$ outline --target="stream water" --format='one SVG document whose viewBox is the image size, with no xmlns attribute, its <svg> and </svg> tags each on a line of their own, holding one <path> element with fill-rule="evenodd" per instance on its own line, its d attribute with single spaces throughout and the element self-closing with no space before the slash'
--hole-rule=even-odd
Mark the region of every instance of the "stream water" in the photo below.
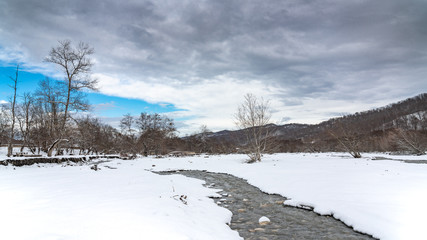
<svg viewBox="0 0 427 240">
<path fill-rule="evenodd" d="M 245 180 L 226 174 L 221 174 L 202 171 L 179 171 L 175 172 L 157 172 L 160 174 L 179 174 L 194 178 L 200 179 L 206 182 L 205 186 L 223 190 L 219 193 L 223 197 L 214 199 L 217 204 L 228 209 L 233 213 L 230 228 L 239 232 L 240 236 L 247 240 L 256 239 L 267 239 L 271 240 L 280 239 L 328 239 L 335 240 L 340 239 L 344 240 L 357 239 L 375 239 L 367 235 L 355 231 L 341 222 L 330 216 L 320 216 L 312 211 L 283 205 L 286 198 L 279 195 L 273 195 L 264 193 L 257 188 L 249 184 Z M 263 216 L 270 218 L 270 223 L 265 225 L 260 225 L 258 220 Z"/>
</svg>

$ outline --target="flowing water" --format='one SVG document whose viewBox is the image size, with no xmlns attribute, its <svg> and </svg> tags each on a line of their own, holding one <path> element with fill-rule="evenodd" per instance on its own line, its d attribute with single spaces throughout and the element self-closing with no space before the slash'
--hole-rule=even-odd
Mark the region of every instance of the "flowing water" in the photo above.
<svg viewBox="0 0 427 240">
<path fill-rule="evenodd" d="M 214 199 L 217 204 L 228 209 L 233 213 L 230 228 L 239 232 L 240 236 L 246 239 L 267 239 L 271 240 L 278 239 L 328 239 L 335 240 L 340 239 L 344 240 L 357 239 L 375 239 L 370 236 L 355 231 L 341 222 L 330 216 L 320 216 L 312 211 L 283 205 L 286 198 L 279 195 L 273 195 L 264 193 L 257 188 L 249 184 L 245 180 L 226 174 L 221 174 L 202 171 L 180 171 L 176 172 L 157 172 L 160 174 L 179 174 L 194 178 L 200 179 L 206 182 L 205 186 L 223 190 L 219 193 L 222 197 Z M 259 225 L 259 219 L 263 216 L 270 218 L 270 223 L 263 225 Z"/>
</svg>

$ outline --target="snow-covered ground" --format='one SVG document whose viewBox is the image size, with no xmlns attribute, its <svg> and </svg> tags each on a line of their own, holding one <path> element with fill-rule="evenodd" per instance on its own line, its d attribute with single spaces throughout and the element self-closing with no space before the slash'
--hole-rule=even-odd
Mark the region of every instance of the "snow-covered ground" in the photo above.
<svg viewBox="0 0 427 240">
<path fill-rule="evenodd" d="M 290 205 L 306 205 L 314 207 L 314 211 L 321 214 L 332 214 L 337 218 L 359 231 L 367 233 L 381 239 L 426 239 L 427 233 L 426 223 L 427 215 L 427 164 L 417 164 L 386 160 L 370 160 L 375 157 L 400 159 L 423 160 L 427 161 L 427 156 L 394 156 L 383 154 L 363 154 L 364 158 L 360 159 L 355 159 L 344 153 L 300 154 L 278 154 L 266 156 L 261 163 L 249 164 L 241 164 L 248 158 L 243 155 L 237 155 L 183 158 L 152 159 L 146 163 L 148 167 L 154 164 L 153 170 L 194 169 L 228 173 L 248 180 L 249 183 L 268 193 L 277 193 L 292 199 L 284 203 Z"/>
<path fill-rule="evenodd" d="M 107 164 L 115 169 L 106 168 L 104 163 L 101 170 L 97 171 L 91 170 L 89 165 L 60 167 L 62 165 L 45 164 L 41 167 L 33 166 L 20 167 L 0 166 L 0 239 L 38 239 L 42 240 L 57 239 L 85 239 L 89 240 L 98 239 L 176 239 L 180 240 L 195 239 L 241 239 L 237 232 L 233 231 L 226 225 L 231 219 L 231 212 L 218 206 L 206 196 L 218 195 L 215 190 L 204 188 L 202 181 L 181 176 L 161 176 L 145 170 L 144 160 L 138 161 L 115 161 Z"/>
<path fill-rule="evenodd" d="M 424 239 L 427 235 L 426 221 L 427 215 L 427 164 L 417 164 L 386 160 L 370 160 L 375 156 L 400 159 L 427 160 L 427 156 L 393 156 L 382 154 L 365 154 L 363 159 L 354 159 L 343 153 L 302 154 L 276 154 L 266 156 L 261 163 L 243 164 L 247 157 L 243 155 L 205 156 L 178 158 L 143 158 L 130 161 L 113 160 L 99 165 L 100 171 L 90 170 L 90 166 L 66 166 L 50 164 L 17 168 L 0 166 L 0 239 L 191 239 L 239 239 L 237 232 L 230 230 L 226 224 L 230 219 L 232 213 L 215 205 L 207 196 L 214 195 L 216 191 L 202 187 L 202 181 L 176 176 L 160 176 L 146 170 L 158 171 L 184 169 L 194 169 L 228 173 L 246 179 L 253 185 L 269 193 L 277 193 L 290 198 L 285 204 L 312 206 L 317 213 L 332 214 L 357 230 L 382 239 Z M 179 199 L 181 195 L 188 196 L 184 201 Z M 109 169 L 106 165 L 118 169 Z"/>
</svg>

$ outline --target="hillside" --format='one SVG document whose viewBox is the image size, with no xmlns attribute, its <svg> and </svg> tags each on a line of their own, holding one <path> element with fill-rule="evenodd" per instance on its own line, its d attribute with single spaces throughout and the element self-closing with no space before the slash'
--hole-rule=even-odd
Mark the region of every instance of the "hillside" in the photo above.
<svg viewBox="0 0 427 240">
<path fill-rule="evenodd" d="M 335 118 L 313 125 L 296 123 L 281 125 L 270 124 L 266 126 L 274 139 L 278 145 L 275 151 L 300 151 L 311 147 L 306 144 L 317 143 L 327 150 L 339 150 L 336 143 L 330 143 L 335 141 L 331 133 L 332 131 L 336 136 L 341 137 L 345 134 L 349 134 L 362 137 L 367 145 L 372 145 L 372 141 L 386 141 L 380 138 L 385 138 L 390 140 L 392 134 L 392 130 L 398 128 L 408 130 L 427 130 L 427 92 L 414 97 L 382 107 L 366 111 Z M 243 130 L 230 131 L 225 130 L 219 132 L 211 133 L 207 133 L 206 137 L 209 141 L 220 143 L 223 145 L 244 145 L 246 141 Z M 366 150 L 382 150 L 376 147 L 370 148 Z M 390 145 L 383 149 L 394 147 Z"/>
</svg>

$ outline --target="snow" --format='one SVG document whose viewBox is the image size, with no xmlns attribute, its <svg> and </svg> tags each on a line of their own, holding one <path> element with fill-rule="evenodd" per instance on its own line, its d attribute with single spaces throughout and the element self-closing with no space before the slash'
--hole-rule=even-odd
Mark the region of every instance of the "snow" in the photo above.
<svg viewBox="0 0 427 240">
<path fill-rule="evenodd" d="M 162 239 L 241 239 L 237 232 L 233 231 L 226 225 L 231 219 L 231 212 L 223 208 L 218 207 L 208 196 L 220 196 L 215 189 L 206 188 L 202 186 L 203 181 L 192 179 L 177 175 L 169 176 L 162 176 L 146 171 L 140 161 L 114 161 L 100 166 L 101 170 L 97 171 L 90 170 L 89 165 L 61 167 L 61 165 L 45 164 L 40 168 L 36 166 L 16 167 L 17 168 L 0 166 L 0 239 Z M 186 204 L 180 200 L 180 196 L 188 196 L 185 200 Z M 102 167 L 107 164 L 118 169 Z"/>
<path fill-rule="evenodd" d="M 251 184 L 268 193 L 277 193 L 289 198 L 284 204 L 294 206 L 310 206 L 319 214 L 330 214 L 357 230 L 385 240 L 404 239 L 425 239 L 427 230 L 424 226 L 427 215 L 427 164 L 418 164 L 389 160 L 371 160 L 380 157 L 385 158 L 427 161 L 425 156 L 394 156 L 380 153 L 364 154 L 362 159 L 354 159 L 344 153 L 298 154 L 268 154 L 261 163 L 245 164 L 246 155 L 201 156 L 174 158 L 142 158 L 130 161 L 114 160 L 98 165 L 102 170 L 94 171 L 87 165 L 66 166 L 47 164 L 22 167 L 0 166 L 0 239 L 176 239 L 240 239 L 238 233 L 230 229 L 226 224 L 231 219 L 231 212 L 215 204 L 208 196 L 221 197 L 215 189 L 202 187 L 202 181 L 176 175 L 159 176 L 150 171 L 189 169 L 228 173 L 247 180 Z M 185 203 L 179 199 L 186 195 Z M 118 169 L 109 169 L 106 165 Z"/>
<path fill-rule="evenodd" d="M 270 219 L 268 217 L 264 216 L 262 216 L 259 220 L 258 222 L 261 224 L 269 223 L 270 221 Z"/>
<path fill-rule="evenodd" d="M 381 239 L 424 239 L 427 234 L 427 230 L 424 226 L 427 215 L 427 164 L 416 164 L 387 160 L 370 160 L 375 157 L 402 159 L 403 156 L 393 156 L 386 154 L 365 154 L 363 159 L 355 159 L 344 153 L 340 154 L 323 153 L 319 154 L 300 154 L 277 154 L 266 156 L 262 162 L 253 164 L 242 164 L 248 158 L 243 155 L 211 156 L 207 159 L 202 157 L 167 159 L 150 159 L 150 163 L 156 164 L 155 170 L 192 169 L 228 173 L 247 180 L 251 184 L 268 193 L 276 193 L 289 198 L 284 204 L 292 206 L 311 206 L 318 214 L 331 215 L 357 230 Z M 426 162 L 426 156 L 408 156 L 404 159 L 422 160 Z"/>
</svg>

